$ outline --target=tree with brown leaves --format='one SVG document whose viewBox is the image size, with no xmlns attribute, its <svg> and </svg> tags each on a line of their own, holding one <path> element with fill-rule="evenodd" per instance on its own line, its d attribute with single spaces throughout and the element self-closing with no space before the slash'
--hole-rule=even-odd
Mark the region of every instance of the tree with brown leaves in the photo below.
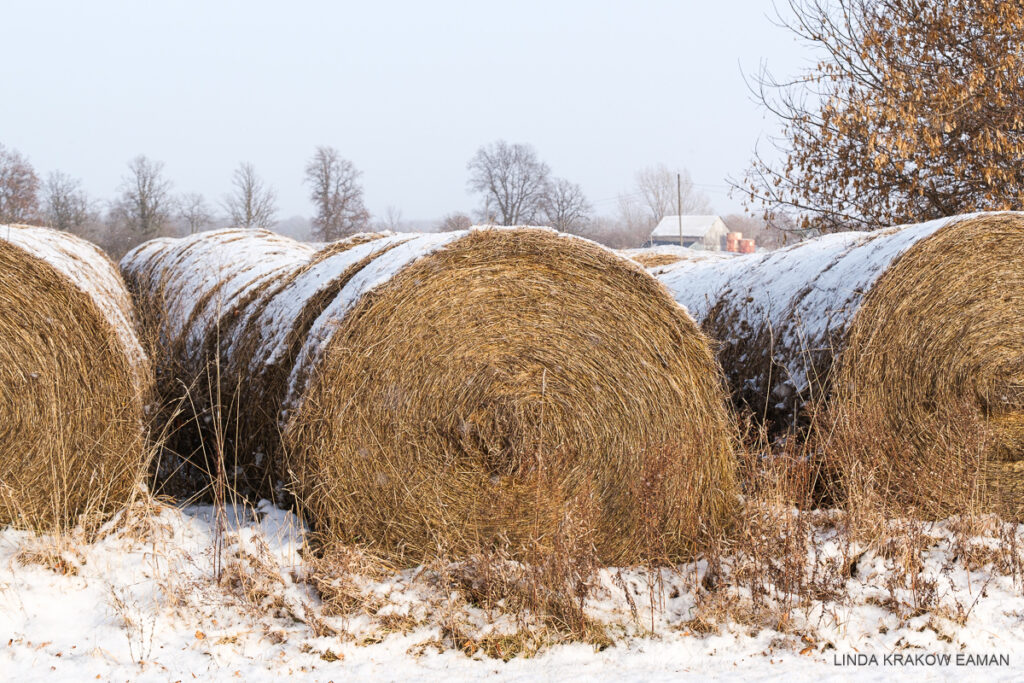
<svg viewBox="0 0 1024 683">
<path fill-rule="evenodd" d="M 782 22 L 800 39 L 819 49 L 818 63 L 796 78 L 783 82 L 762 69 L 756 89 L 764 105 L 782 120 L 782 135 L 774 140 L 781 162 L 757 154 L 741 188 L 752 205 L 761 205 L 770 221 L 797 218 L 798 229 L 826 232 L 847 229 L 869 229 L 972 211 L 1024 208 L 1024 65 L 1024 3 L 998 0 L 956 0 L 948 3 L 925 0 L 789 0 L 791 18 Z"/>
</svg>

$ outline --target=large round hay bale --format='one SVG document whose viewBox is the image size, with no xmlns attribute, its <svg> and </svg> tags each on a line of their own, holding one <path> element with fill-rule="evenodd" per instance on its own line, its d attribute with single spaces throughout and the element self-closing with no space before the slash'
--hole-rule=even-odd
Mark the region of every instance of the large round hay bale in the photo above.
<svg viewBox="0 0 1024 683">
<path fill-rule="evenodd" d="M 312 326 L 290 378 L 285 448 L 298 495 L 317 526 L 331 537 L 368 542 L 398 560 L 415 562 L 442 549 L 459 554 L 500 540 L 515 550 L 553 537 L 571 514 L 585 520 L 589 540 L 605 562 L 628 563 L 652 553 L 651 542 L 672 558 L 691 552 L 703 532 L 719 528 L 727 518 L 733 495 L 732 429 L 719 373 L 704 336 L 657 282 L 639 267 L 590 242 L 539 229 L 484 229 L 420 237 L 392 248 L 354 275 Z"/>
<path fill-rule="evenodd" d="M 987 491 L 1003 511 L 1010 475 L 1024 454 L 1024 214 L 1005 213 L 964 216 L 868 233 L 841 233 L 818 238 L 775 252 L 745 256 L 718 263 L 679 263 L 660 277 L 710 334 L 723 342 L 719 356 L 737 398 L 754 413 L 782 425 L 807 424 L 816 408 L 818 431 L 849 436 L 839 451 L 858 441 L 856 468 L 884 472 L 887 482 L 872 482 L 894 500 L 920 505 L 938 514 L 952 509 L 946 483 L 957 486 L 977 480 L 970 472 L 996 468 Z"/>
<path fill-rule="evenodd" d="M 194 234 L 183 238 L 158 238 L 136 247 L 123 258 L 120 265 L 130 289 L 135 296 L 156 367 L 157 388 L 165 418 L 175 420 L 164 440 L 165 449 L 158 460 L 155 475 L 159 491 L 181 496 L 201 493 L 211 480 L 220 449 L 230 483 L 244 489 L 234 465 L 236 431 L 231 428 L 232 415 L 246 410 L 223 376 L 223 369 L 217 363 L 221 341 L 231 337 L 241 311 L 266 289 L 274 286 L 280 274 L 316 253 L 312 247 L 265 230 L 250 230 L 233 228 Z"/>
<path fill-rule="evenodd" d="M 734 501 L 733 433 L 721 375 L 702 333 L 659 283 L 634 264 L 593 243 L 542 229 L 482 229 L 452 233 L 393 236 L 328 245 L 314 256 L 295 255 L 259 293 L 235 309 L 231 330 L 219 345 L 223 380 L 239 388 L 240 420 L 228 429 L 241 434 L 237 460 L 260 474 L 269 466 L 297 495 L 302 509 L 324 537 L 368 544 L 397 560 L 415 562 L 438 552 L 461 554 L 499 542 L 519 551 L 532 542 L 551 542 L 566 526 L 581 527 L 606 561 L 627 562 L 647 554 L 683 555 L 727 521 Z"/>
<path fill-rule="evenodd" d="M 116 268 L 97 247 L 66 233 L 26 226 L 0 226 L 0 413 L 0 524 L 12 523 L 37 528 L 67 528 L 85 515 L 97 520 L 126 503 L 141 481 L 146 457 L 144 408 L 152 383 L 149 362 L 136 336 L 130 300 Z"/>
</svg>

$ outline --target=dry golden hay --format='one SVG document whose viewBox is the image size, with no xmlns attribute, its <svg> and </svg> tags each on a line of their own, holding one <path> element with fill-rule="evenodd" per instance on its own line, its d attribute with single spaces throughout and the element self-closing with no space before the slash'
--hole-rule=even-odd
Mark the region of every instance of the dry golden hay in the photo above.
<svg viewBox="0 0 1024 683">
<path fill-rule="evenodd" d="M 356 244 L 328 245 L 314 256 L 295 255 L 256 295 L 237 308 L 218 348 L 223 382 L 238 389 L 239 419 L 226 430 L 239 435 L 236 463 L 253 489 L 264 493 L 268 466 L 295 491 L 303 510 L 325 537 L 367 544 L 394 559 L 415 562 L 438 552 L 464 554 L 491 542 L 522 548 L 530 542 L 550 542 L 560 528 L 583 525 L 605 561 L 629 562 L 648 554 L 682 557 L 727 523 L 735 497 L 732 428 L 722 378 L 704 336 L 658 283 L 639 267 L 595 244 L 542 229 L 485 229 L 441 234 L 393 235 Z M 140 249 L 149 259 L 162 258 L 158 249 Z"/>
<path fill-rule="evenodd" d="M 291 373 L 298 353 L 306 341 L 311 326 L 353 276 L 378 256 L 410 239 L 410 235 L 375 235 L 367 240 L 362 233 L 354 239 L 341 240 L 327 245 L 310 257 L 296 260 L 291 266 L 277 273 L 271 282 L 237 310 L 229 333 L 222 338 L 220 349 L 223 395 L 236 394 L 238 404 L 245 407 L 232 431 L 236 434 L 234 463 L 241 487 L 247 494 L 279 498 L 282 492 L 273 485 L 281 483 L 281 475 L 275 481 L 272 465 L 281 459 L 281 414 Z"/>
<path fill-rule="evenodd" d="M 704 336 L 657 282 L 637 266 L 592 243 L 541 229 L 479 229 L 466 232 L 424 235 L 390 249 L 354 274 L 311 327 L 290 376 L 284 437 L 286 461 L 304 510 L 328 538 L 367 543 L 394 560 L 415 563 L 441 550 L 457 555 L 500 542 L 516 552 L 538 542 L 551 542 L 567 524 L 583 524 L 602 561 L 630 563 L 654 554 L 677 558 L 693 552 L 705 533 L 719 530 L 728 520 L 734 495 L 733 434 L 720 374 Z"/>
<path fill-rule="evenodd" d="M 756 414 L 783 423 L 805 423 L 812 417 L 807 404 L 817 405 L 816 430 L 828 436 L 840 432 L 848 439 L 827 441 L 838 451 L 855 451 L 857 456 L 836 464 L 842 475 L 871 479 L 870 484 L 891 501 L 938 514 L 961 510 L 972 502 L 991 503 L 997 511 L 1017 516 L 1024 505 L 1024 477 L 1017 473 L 1024 455 L 1024 214 L 1002 213 L 965 216 L 874 232 L 833 234 L 767 254 L 744 256 L 720 263 L 679 264 L 661 278 L 711 335 L 722 341 L 720 358 L 737 398 Z"/>
<path fill-rule="evenodd" d="M 152 384 L 150 365 L 135 333 L 131 302 L 115 267 L 97 247 L 66 233 L 26 226 L 0 226 L 0 413 L 0 524 L 10 523 L 40 529 L 66 529 L 85 516 L 95 521 L 125 505 L 141 483 L 146 460 L 144 409 Z"/>
<path fill-rule="evenodd" d="M 137 247 L 121 261 L 125 275 L 148 321 L 146 326 L 158 363 L 158 383 L 167 418 L 177 418 L 155 473 L 159 491 L 185 497 L 206 496 L 216 468 L 217 452 L 221 452 L 230 486 L 250 497 L 275 495 L 268 467 L 280 449 L 278 418 L 292 361 L 313 319 L 344 283 L 348 266 L 367 263 L 378 250 L 410 238 L 386 233 L 362 233 L 316 248 L 264 230 L 227 229 L 195 234 L 184 238 L 158 238 Z"/>
<path fill-rule="evenodd" d="M 220 342 L 231 335 L 241 311 L 292 266 L 310 259 L 315 252 L 312 247 L 268 231 L 231 228 L 194 234 L 183 238 L 158 238 L 136 247 L 121 260 L 121 268 L 144 322 L 144 335 L 155 361 L 158 394 L 166 417 L 177 417 L 154 472 L 159 491 L 180 495 L 197 493 L 210 483 L 217 428 L 225 425 L 229 413 L 244 410 L 233 392 L 219 393 L 217 360 Z M 233 453 L 233 430 L 222 431 L 226 455 Z"/>
<path fill-rule="evenodd" d="M 644 267 L 649 268 L 668 265 L 675 263 L 683 259 L 679 256 L 674 254 L 634 254 L 631 258 Z"/>
</svg>

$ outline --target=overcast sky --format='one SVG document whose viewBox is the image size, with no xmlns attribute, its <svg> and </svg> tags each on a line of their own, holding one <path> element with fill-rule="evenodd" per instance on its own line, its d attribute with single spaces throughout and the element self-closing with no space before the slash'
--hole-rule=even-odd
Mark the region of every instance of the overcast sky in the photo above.
<svg viewBox="0 0 1024 683">
<path fill-rule="evenodd" d="M 616 195 L 627 190 L 638 167 L 659 163 L 686 167 L 720 214 L 738 210 L 740 202 L 727 196 L 725 176 L 743 174 L 757 139 L 776 127 L 752 101 L 742 75 L 754 73 L 763 58 L 776 73 L 792 73 L 809 58 L 803 47 L 775 25 L 769 0 L 723 0 L 476 2 L 261 2 L 57 2 L 34 0 L 3 3 L 3 57 L 0 61 L 0 142 L 27 155 L 41 175 L 58 168 L 83 179 L 89 192 L 104 199 L 114 194 L 129 159 L 140 152 L 164 162 L 176 191 L 200 191 L 216 202 L 229 188 L 232 169 L 247 160 L 278 191 L 281 217 L 312 212 L 302 181 L 303 164 L 318 143 L 335 146 L 362 170 L 368 208 L 377 215 L 393 204 L 408 219 L 427 219 L 478 205 L 466 189 L 466 161 L 480 145 L 500 138 L 532 144 L 556 174 L 580 183 L 600 214 L 614 212 Z"/>
</svg>

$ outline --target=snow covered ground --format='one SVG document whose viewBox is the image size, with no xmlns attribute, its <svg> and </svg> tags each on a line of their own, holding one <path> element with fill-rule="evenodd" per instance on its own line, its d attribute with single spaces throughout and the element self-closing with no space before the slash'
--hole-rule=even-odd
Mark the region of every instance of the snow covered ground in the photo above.
<svg viewBox="0 0 1024 683">
<path fill-rule="evenodd" d="M 435 570 L 379 570 L 324 575 L 302 555 L 305 532 L 292 514 L 264 504 L 254 511 L 228 510 L 219 554 L 214 509 L 147 505 L 128 511 L 91 541 L 73 537 L 59 541 L 9 529 L 0 532 L 0 680 L 276 680 L 285 676 L 322 681 L 361 678 L 388 680 L 429 679 L 674 680 L 684 676 L 802 680 L 841 676 L 882 680 L 906 672 L 929 678 L 1019 679 L 1024 673 L 1024 594 L 1021 571 L 1024 527 L 999 527 L 965 541 L 952 522 L 912 526 L 911 543 L 861 548 L 844 540 L 823 515 L 816 517 L 801 552 L 806 558 L 801 586 L 812 594 L 787 604 L 784 592 L 745 578 L 728 590 L 714 588 L 731 572 L 739 577 L 757 564 L 726 556 L 713 571 L 706 560 L 653 575 L 643 570 L 602 570 L 587 606 L 589 616 L 606 625 L 614 643 L 602 649 L 579 643 L 549 645 L 534 656 L 517 656 L 507 662 L 486 655 L 483 647 L 467 655 L 453 638 L 453 623 L 475 638 L 515 631 L 510 615 L 476 606 Z M 779 566 L 765 566 L 764 583 L 786 575 Z M 761 603 L 747 605 L 757 584 L 765 588 Z M 709 606 L 718 606 L 725 619 L 712 624 Z"/>
</svg>

